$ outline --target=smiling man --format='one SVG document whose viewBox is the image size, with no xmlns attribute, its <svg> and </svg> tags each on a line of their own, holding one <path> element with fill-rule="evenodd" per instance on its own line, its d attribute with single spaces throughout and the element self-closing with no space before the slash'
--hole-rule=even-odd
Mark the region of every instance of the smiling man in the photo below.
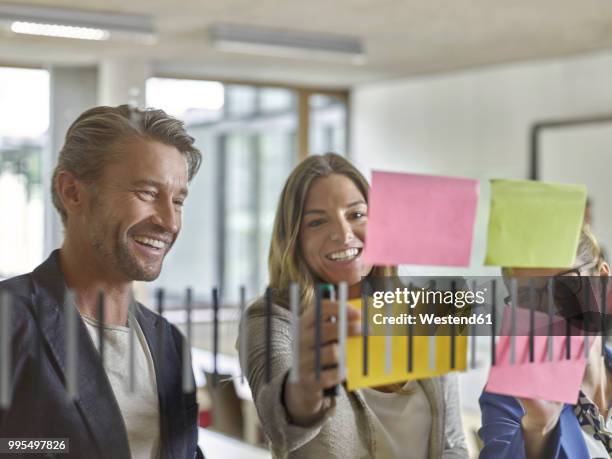
<svg viewBox="0 0 612 459">
<path fill-rule="evenodd" d="M 158 277 L 163 261 L 179 234 L 188 184 L 199 168 L 201 155 L 181 122 L 158 110 L 141 110 L 121 106 L 93 108 L 82 114 L 69 128 L 53 177 L 52 198 L 66 228 L 63 246 L 31 273 L 0 283 L 0 292 L 8 292 L 11 299 L 11 325 L 10 406 L 0 413 L 0 437 L 68 439 L 69 453 L 59 457 L 92 458 L 187 458 L 202 457 L 197 445 L 197 406 L 194 392 L 183 393 L 181 358 L 183 341 L 179 331 L 163 318 L 133 301 L 132 281 L 152 281 Z M 76 395 L 68 390 L 69 368 L 70 316 L 76 316 Z M 104 316 L 100 317 L 98 303 L 100 291 L 105 295 Z M 100 358 L 100 329 L 102 333 L 104 366 Z M 132 382 L 129 369 L 132 363 L 136 377 Z M 130 328 L 134 339 L 130 344 Z"/>
</svg>

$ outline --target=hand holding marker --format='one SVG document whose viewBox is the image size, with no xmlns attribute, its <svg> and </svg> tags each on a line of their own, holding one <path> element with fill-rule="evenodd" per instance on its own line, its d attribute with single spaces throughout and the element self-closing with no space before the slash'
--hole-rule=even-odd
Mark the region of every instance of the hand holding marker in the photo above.
<svg viewBox="0 0 612 459">
<path fill-rule="evenodd" d="M 285 384 L 283 398 L 289 416 L 297 425 L 307 425 L 319 417 L 332 393 L 326 390 L 331 389 L 336 393 L 334 388 L 344 380 L 345 375 L 342 352 L 342 344 L 346 336 L 361 336 L 361 311 L 346 306 L 346 301 L 337 302 L 332 299 L 333 287 L 329 284 L 327 288 L 330 299 L 324 298 L 321 287 L 315 288 L 316 298 L 315 304 L 306 308 L 297 320 L 296 341 L 294 351 L 294 363 Z M 347 287 L 341 285 L 340 294 L 341 299 L 346 299 Z M 293 297 L 294 311 L 297 312 L 297 291 Z"/>
</svg>

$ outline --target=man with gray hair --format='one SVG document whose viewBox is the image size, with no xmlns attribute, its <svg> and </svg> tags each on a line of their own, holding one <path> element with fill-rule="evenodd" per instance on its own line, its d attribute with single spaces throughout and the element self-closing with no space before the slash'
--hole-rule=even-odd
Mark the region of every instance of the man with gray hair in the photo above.
<svg viewBox="0 0 612 459">
<path fill-rule="evenodd" d="M 182 375 L 183 338 L 179 331 L 164 318 L 133 301 L 132 281 L 152 281 L 158 277 L 164 258 L 180 233 L 182 208 L 188 193 L 188 184 L 199 169 L 201 155 L 181 122 L 158 110 L 140 110 L 123 105 L 116 107 L 95 107 L 83 113 L 69 128 L 53 177 L 52 198 L 64 224 L 65 236 L 62 246 L 32 272 L 0 283 L 0 293 L 7 292 L 11 302 L 9 389 L 10 403 L 0 414 L 0 437 L 68 439 L 68 454 L 62 447 L 56 451 L 59 457 L 82 458 L 156 458 L 169 459 L 203 457 L 197 445 L 197 405 L 194 389 L 185 393 Z M 99 308 L 100 298 L 104 298 L 104 308 Z M 190 387 L 194 387 L 192 374 L 190 370 Z"/>
</svg>

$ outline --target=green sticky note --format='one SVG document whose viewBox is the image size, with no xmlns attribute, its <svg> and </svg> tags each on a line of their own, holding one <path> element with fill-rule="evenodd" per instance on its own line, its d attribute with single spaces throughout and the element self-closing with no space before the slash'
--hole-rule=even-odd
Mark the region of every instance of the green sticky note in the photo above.
<svg viewBox="0 0 612 459">
<path fill-rule="evenodd" d="M 575 258 L 581 229 L 583 222 L 587 191 L 585 185 L 572 185 L 521 180 L 505 180 L 493 179 L 491 183 L 491 204 L 489 220 L 487 249 L 485 265 L 512 267 L 562 268 L 572 266 Z"/>
</svg>

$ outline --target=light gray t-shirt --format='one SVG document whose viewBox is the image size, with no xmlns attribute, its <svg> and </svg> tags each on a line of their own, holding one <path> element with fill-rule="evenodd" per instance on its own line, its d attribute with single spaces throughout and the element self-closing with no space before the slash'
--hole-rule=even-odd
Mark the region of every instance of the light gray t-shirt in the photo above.
<svg viewBox="0 0 612 459">
<path fill-rule="evenodd" d="M 360 390 L 366 404 L 375 414 L 375 426 L 377 441 L 377 451 L 380 457 L 391 458 L 418 459 L 427 459 L 429 455 L 429 440 L 432 423 L 431 407 L 426 394 L 420 384 L 411 381 L 412 392 L 408 394 L 380 392 L 374 389 L 366 388 Z"/>
<path fill-rule="evenodd" d="M 159 403 L 154 366 L 151 354 L 144 335 L 137 321 L 134 319 L 134 392 L 130 392 L 129 351 L 129 328 L 124 326 L 104 325 L 104 361 L 105 369 L 117 401 L 127 429 L 127 433 L 132 459 L 155 459 L 159 458 L 160 442 L 160 424 Z M 96 348 L 99 348 L 98 327 L 98 321 L 90 317 L 82 315 L 84 321 Z"/>
</svg>

